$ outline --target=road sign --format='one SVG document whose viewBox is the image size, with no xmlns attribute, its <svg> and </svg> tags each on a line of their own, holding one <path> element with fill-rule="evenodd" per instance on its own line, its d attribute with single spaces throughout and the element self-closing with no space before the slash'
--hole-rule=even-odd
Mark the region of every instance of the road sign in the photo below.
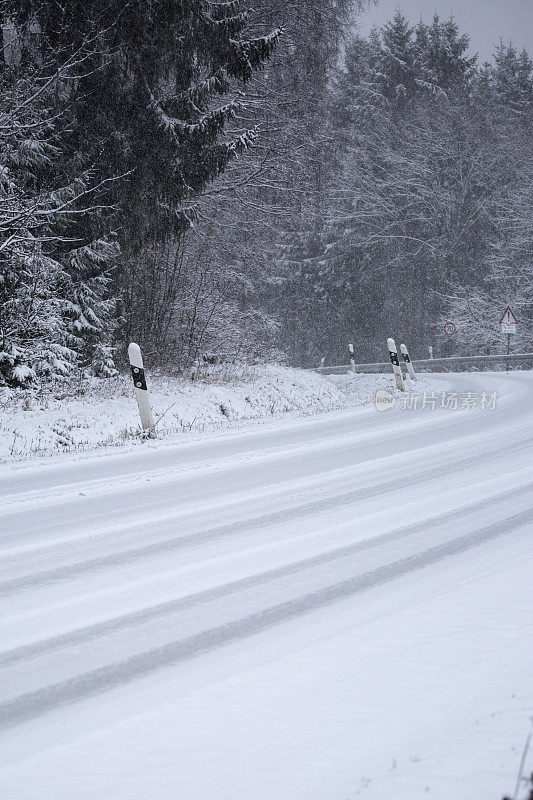
<svg viewBox="0 0 533 800">
<path fill-rule="evenodd" d="M 500 325 L 511 325 L 516 326 L 518 323 L 518 321 L 514 315 L 509 305 L 508 305 L 505 310 L 500 320 Z"/>
<path fill-rule="evenodd" d="M 455 334 L 457 330 L 455 324 L 451 322 L 447 322 L 444 326 L 444 333 L 449 336 L 451 336 Z"/>
<path fill-rule="evenodd" d="M 516 326 L 518 322 L 511 309 L 508 304 L 500 320 L 500 326 L 502 334 L 506 334 L 509 336 L 516 333 Z"/>
</svg>

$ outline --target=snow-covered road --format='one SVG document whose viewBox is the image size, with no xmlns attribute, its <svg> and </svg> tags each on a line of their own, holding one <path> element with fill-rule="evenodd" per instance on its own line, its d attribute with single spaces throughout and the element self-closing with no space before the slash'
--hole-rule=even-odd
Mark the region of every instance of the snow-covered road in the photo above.
<svg viewBox="0 0 533 800">
<path fill-rule="evenodd" d="M 532 568 L 533 494 L 533 372 L 435 376 L 435 391 L 499 393 L 496 409 L 353 410 L 182 444 L 2 469 L 0 482 L 0 797 L 6 800 L 234 800 L 345 800 L 356 796 L 410 800 L 420 797 L 488 799 L 511 789 L 533 706 Z"/>
</svg>

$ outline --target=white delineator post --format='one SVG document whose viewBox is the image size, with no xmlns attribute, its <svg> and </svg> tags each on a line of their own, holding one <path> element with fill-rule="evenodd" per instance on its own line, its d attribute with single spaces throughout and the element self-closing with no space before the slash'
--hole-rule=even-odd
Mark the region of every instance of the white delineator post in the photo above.
<svg viewBox="0 0 533 800">
<path fill-rule="evenodd" d="M 155 427 L 146 382 L 141 351 L 139 345 L 135 343 L 131 343 L 128 348 L 128 353 L 134 385 L 135 393 L 141 420 L 141 425 L 143 429 L 152 429 Z"/>
<path fill-rule="evenodd" d="M 387 340 L 387 344 L 389 352 L 395 378 L 396 385 L 399 390 L 405 391 L 405 387 L 400 366 L 396 345 L 394 339 L 390 338 Z"/>
<path fill-rule="evenodd" d="M 402 353 L 404 362 L 405 362 L 411 380 L 417 380 L 413 365 L 411 361 L 409 353 L 406 345 L 402 343 L 400 346 L 400 349 Z"/>
<path fill-rule="evenodd" d="M 355 374 L 356 373 L 354 355 L 354 347 L 353 343 L 348 345 L 349 353 L 350 367 L 351 371 Z"/>
</svg>

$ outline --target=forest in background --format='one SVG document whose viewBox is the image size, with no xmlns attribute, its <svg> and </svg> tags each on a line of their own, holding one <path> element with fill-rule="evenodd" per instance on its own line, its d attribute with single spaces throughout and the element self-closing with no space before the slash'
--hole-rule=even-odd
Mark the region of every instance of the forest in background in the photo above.
<svg viewBox="0 0 533 800">
<path fill-rule="evenodd" d="M 52 0 L 0 0 L 3 40 L 0 106 L 0 383 L 28 385 L 82 371 L 104 377 L 123 365 L 128 341 L 139 341 L 150 364 L 172 372 L 208 360 L 274 360 L 301 366 L 344 362 L 347 341 L 355 342 L 357 360 L 383 360 L 383 341 L 391 334 L 406 338 L 414 355 L 426 355 L 430 343 L 437 353 L 501 352 L 499 316 L 509 302 L 520 321 L 515 347 L 522 350 L 533 346 L 531 301 L 533 234 L 533 65 L 527 53 L 501 41 L 490 64 L 481 64 L 468 52 L 469 37 L 450 19 L 410 25 L 401 12 L 365 39 L 357 34 L 356 21 L 364 0 L 264 0 L 256 11 L 244 0 L 74 0 L 65 5 Z M 458 326 L 451 342 L 441 332 L 447 319 Z"/>
</svg>

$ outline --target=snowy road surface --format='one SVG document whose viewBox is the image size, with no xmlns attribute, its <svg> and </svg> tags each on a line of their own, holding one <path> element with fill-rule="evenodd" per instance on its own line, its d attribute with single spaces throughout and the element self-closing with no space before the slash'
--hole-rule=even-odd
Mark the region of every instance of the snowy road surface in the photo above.
<svg viewBox="0 0 533 800">
<path fill-rule="evenodd" d="M 532 448 L 533 373 L 485 374 L 435 377 L 435 390 L 499 392 L 494 410 L 353 410 L 188 443 L 3 469 L 0 475 L 0 797 L 4 800 L 340 800 L 351 798 L 498 798 L 512 790 L 533 707 Z"/>
</svg>

